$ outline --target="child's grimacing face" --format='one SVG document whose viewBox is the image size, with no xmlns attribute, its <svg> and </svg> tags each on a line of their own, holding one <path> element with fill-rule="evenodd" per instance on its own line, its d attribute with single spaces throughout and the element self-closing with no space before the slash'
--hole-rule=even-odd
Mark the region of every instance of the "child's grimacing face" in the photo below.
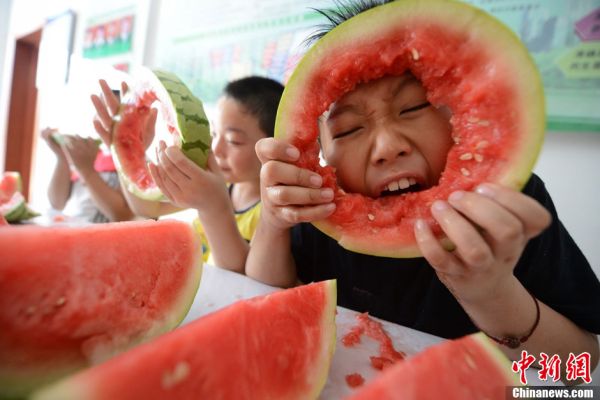
<svg viewBox="0 0 600 400">
<path fill-rule="evenodd" d="M 347 192 L 358 193 L 374 198 L 394 192 L 401 193 L 402 189 L 411 190 L 422 190 L 436 185 L 445 167 L 448 152 L 453 143 L 448 113 L 428 104 L 425 88 L 409 73 L 399 76 L 388 76 L 359 85 L 336 101 L 320 119 L 320 136 L 322 152 L 327 164 L 335 168 L 339 185 Z"/>
<path fill-rule="evenodd" d="M 261 164 L 254 150 L 256 142 L 267 135 L 260 129 L 258 119 L 247 111 L 241 103 L 230 97 L 225 96 L 218 100 L 216 115 L 212 125 L 212 143 L 211 147 L 217 162 L 227 182 L 232 183 L 238 183 L 258 180 L 259 178 Z"/>
</svg>

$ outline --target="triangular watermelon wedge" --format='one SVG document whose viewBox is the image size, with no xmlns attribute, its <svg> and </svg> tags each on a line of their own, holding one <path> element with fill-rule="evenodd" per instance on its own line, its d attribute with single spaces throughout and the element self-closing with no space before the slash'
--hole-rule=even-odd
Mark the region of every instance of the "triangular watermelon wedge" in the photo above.
<svg viewBox="0 0 600 400">
<path fill-rule="evenodd" d="M 175 399 L 259 399 L 296 400 L 317 398 L 326 381 L 335 344 L 336 281 L 324 281 L 281 291 L 247 300 L 243 300 L 199 319 L 170 333 L 97 366 L 70 377 L 35 394 L 33 400 L 86 400 Z"/>
<path fill-rule="evenodd" d="M 198 238 L 191 226 L 182 222 L 165 220 L 96 224 L 83 227 L 57 227 L 17 226 L 0 231 L 0 398 L 20 398 L 37 388 L 82 368 L 104 360 L 135 345 L 172 329 L 181 322 L 191 305 L 199 284 L 202 261 Z"/>
<path fill-rule="evenodd" d="M 397 363 L 387 369 L 371 382 L 349 397 L 348 400 L 426 400 L 433 399 L 456 400 L 503 400 L 507 399 L 507 387 L 520 385 L 517 375 L 512 372 L 510 362 L 497 346 L 482 333 L 477 333 L 455 340 L 450 340 L 430 347 L 412 357 Z"/>
</svg>

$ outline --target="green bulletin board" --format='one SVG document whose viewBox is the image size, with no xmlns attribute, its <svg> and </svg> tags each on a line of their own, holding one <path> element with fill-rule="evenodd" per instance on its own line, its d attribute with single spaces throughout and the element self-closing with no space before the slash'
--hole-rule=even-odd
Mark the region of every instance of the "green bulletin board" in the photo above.
<svg viewBox="0 0 600 400">
<path fill-rule="evenodd" d="M 600 132 L 600 0 L 467 0 L 494 15 L 515 31 L 528 48 L 540 71 L 544 84 L 547 107 L 548 130 L 575 131 L 589 131 Z"/>
<path fill-rule="evenodd" d="M 158 66 L 176 72 L 208 106 L 214 103 L 227 81 L 251 74 L 265 75 L 285 82 L 306 48 L 302 42 L 325 19 L 312 8 L 327 8 L 334 4 L 333 0 L 231 0 L 227 2 L 206 4 L 195 0 L 173 0 L 161 16 Z M 493 14 L 514 30 L 528 47 L 542 75 L 546 97 L 549 130 L 600 132 L 600 0 L 464 0 Z"/>
</svg>

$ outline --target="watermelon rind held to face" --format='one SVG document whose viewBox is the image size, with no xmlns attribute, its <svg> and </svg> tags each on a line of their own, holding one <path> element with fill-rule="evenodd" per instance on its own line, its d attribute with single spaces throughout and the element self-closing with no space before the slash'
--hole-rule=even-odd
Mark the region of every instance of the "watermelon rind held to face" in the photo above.
<svg viewBox="0 0 600 400">
<path fill-rule="evenodd" d="M 151 177 L 146 163 L 155 156 L 160 140 L 164 140 L 167 145 L 175 145 L 181 148 L 183 153 L 197 165 L 203 168 L 206 166 L 211 140 L 209 125 L 201 100 L 194 95 L 180 78 L 171 72 L 159 70 L 150 70 L 144 67 L 137 67 L 132 74 L 134 80 L 129 90 L 124 96 L 113 126 L 113 138 L 111 148 L 116 167 L 122 177 L 127 189 L 138 197 L 149 200 L 163 200 L 164 196 Z M 154 130 L 155 136 L 150 138 L 144 137 L 149 131 L 146 126 L 153 106 L 158 108 L 158 119 Z"/>
<path fill-rule="evenodd" d="M 510 29 L 482 10 L 455 0 L 402 0 L 375 7 L 340 24 L 316 42 L 300 61 L 286 86 L 277 114 L 275 136 L 295 145 L 302 152 L 297 165 L 323 175 L 324 186 L 334 189 L 336 211 L 327 219 L 314 222 L 315 226 L 338 241 L 340 245 L 355 252 L 390 257 L 419 257 L 420 253 L 413 234 L 416 219 L 424 219 L 440 238 L 444 239 L 440 228 L 431 215 L 430 208 L 435 199 L 445 200 L 455 190 L 471 191 L 482 182 L 493 182 L 520 190 L 528 180 L 542 145 L 545 131 L 545 108 L 542 82 L 538 71 L 527 49 Z M 385 96 L 376 93 L 382 79 L 411 81 L 415 98 L 404 102 L 405 87 L 398 94 L 392 93 L 386 106 L 398 108 L 384 117 L 390 118 L 389 129 L 412 134 L 432 135 L 432 131 L 417 123 L 423 115 L 433 115 L 426 121 L 439 121 L 433 126 L 440 135 L 412 143 L 404 153 L 417 154 L 427 161 L 437 158 L 430 178 L 420 171 L 402 167 L 393 172 L 363 155 L 370 154 L 363 144 L 368 143 L 369 127 L 358 115 L 358 123 L 348 125 L 341 133 L 360 133 L 333 140 L 328 113 L 344 102 L 354 106 L 362 104 L 348 98 L 362 92 L 375 94 L 374 101 Z M 381 187 L 373 189 L 353 184 L 349 179 L 347 158 L 352 158 L 352 165 L 363 164 L 362 171 L 381 167 Z M 437 149 L 423 149 L 434 140 L 441 141 Z M 440 149 L 447 155 L 439 167 Z M 446 130 L 440 120 L 445 114 L 448 125 Z M 334 151 L 343 144 L 347 152 Z M 367 102 L 366 110 L 374 105 Z"/>
</svg>

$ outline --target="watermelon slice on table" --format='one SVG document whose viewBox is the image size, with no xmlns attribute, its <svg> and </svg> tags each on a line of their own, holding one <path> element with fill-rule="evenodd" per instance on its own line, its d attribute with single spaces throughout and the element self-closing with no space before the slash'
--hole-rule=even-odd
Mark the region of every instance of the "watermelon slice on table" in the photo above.
<svg viewBox="0 0 600 400">
<path fill-rule="evenodd" d="M 19 172 L 7 171 L 2 174 L 2 178 L 0 181 L 0 214 L 6 222 L 18 222 L 30 219 L 39 215 L 41 215 L 30 208 L 21 192 L 22 188 L 22 180 Z"/>
<path fill-rule="evenodd" d="M 512 31 L 490 15 L 465 3 L 451 0 L 402 0 L 375 7 L 342 23 L 316 42 L 300 61 L 286 85 L 277 114 L 275 136 L 287 140 L 301 151 L 298 165 L 323 175 L 324 186 L 334 189 L 336 210 L 328 219 L 315 222 L 315 226 L 339 242 L 341 246 L 356 252 L 389 257 L 420 257 L 413 230 L 416 219 L 425 219 L 441 238 L 441 230 L 431 215 L 430 206 L 437 199 L 446 199 L 455 190 L 470 191 L 482 182 L 494 182 L 520 190 L 528 180 L 542 144 L 545 131 L 545 110 L 542 81 L 534 63 L 526 48 Z M 437 185 L 422 190 L 413 184 L 391 196 L 372 198 L 356 193 L 348 193 L 338 186 L 336 174 L 331 166 L 320 166 L 318 119 L 332 104 L 359 84 L 387 76 L 399 76 L 409 72 L 420 80 L 426 90 L 429 103 L 435 107 L 446 106 L 451 110 L 452 133 L 455 143 L 449 152 L 445 169 Z"/>
<path fill-rule="evenodd" d="M 22 190 L 22 180 L 19 172 L 11 171 L 7 171 L 2 174 L 2 178 L 0 181 L 0 203 L 4 203 L 10 199 L 14 193 L 21 192 Z"/>
<path fill-rule="evenodd" d="M 442 399 L 447 400 L 505 400 L 507 396 L 507 387 L 521 385 L 517 376 L 511 369 L 511 363 L 495 344 L 482 333 L 478 333 L 455 340 L 451 340 L 432 346 L 417 354 L 388 368 L 348 398 L 348 400 L 416 400 Z"/>
<path fill-rule="evenodd" d="M 122 351 L 170 330 L 180 323 L 189 309 L 198 287 L 201 273 L 201 252 L 198 239 L 191 226 L 182 222 L 165 220 L 99 224 L 82 227 L 56 227 L 16 226 L 10 229 L 0 229 L 0 368 L 0 398 L 16 398 L 24 396 L 39 386 L 53 381 L 79 369 L 104 360 Z"/>
<path fill-rule="evenodd" d="M 286 400 L 316 399 L 325 384 L 335 344 L 335 322 L 336 288 L 335 281 L 324 281 L 281 291 L 247 300 L 243 300 L 201 318 L 170 333 L 101 364 L 65 379 L 39 391 L 32 398 L 36 400 L 64 400 L 197 399 L 271 399 Z"/>
<path fill-rule="evenodd" d="M 112 131 L 113 138 L 111 147 L 115 164 L 125 183 L 128 190 L 140 198 L 151 200 L 160 200 L 164 197 L 150 175 L 147 165 L 147 152 L 153 157 L 159 141 L 163 139 L 166 143 L 179 146 L 187 157 L 202 168 L 206 165 L 211 139 L 208 121 L 201 102 L 176 75 L 169 72 L 157 70 L 152 71 L 140 66 L 134 73 L 135 81 L 123 100 L 118 113 L 114 118 L 115 122 Z M 157 124 L 156 133 L 149 148 L 145 149 L 144 129 L 150 116 L 151 107 L 157 102 L 163 124 Z"/>
</svg>

